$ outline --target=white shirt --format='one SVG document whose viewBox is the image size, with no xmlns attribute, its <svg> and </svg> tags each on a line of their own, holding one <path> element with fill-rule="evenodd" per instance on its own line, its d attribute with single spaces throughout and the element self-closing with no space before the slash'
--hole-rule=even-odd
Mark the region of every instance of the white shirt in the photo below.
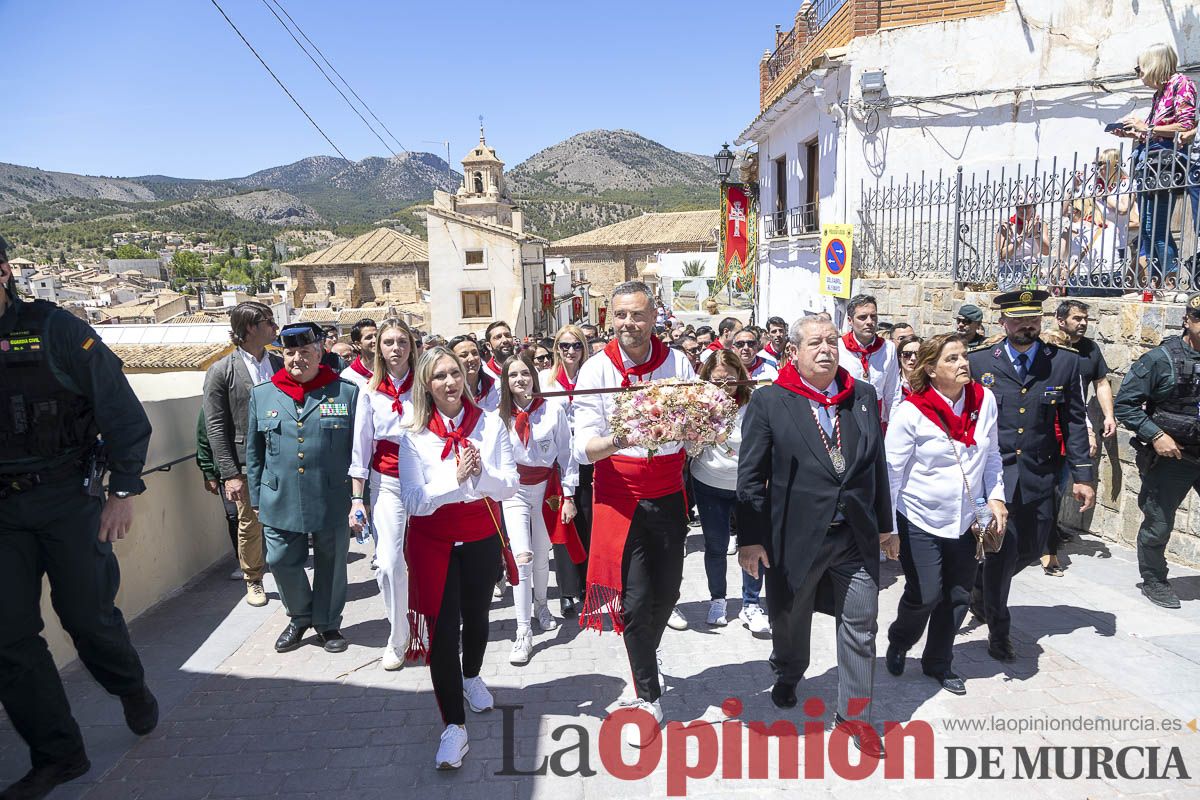
<svg viewBox="0 0 1200 800">
<path fill-rule="evenodd" d="M 549 467 L 557 463 L 561 471 L 561 480 L 565 496 L 573 496 L 578 485 L 578 464 L 572 451 L 572 435 L 564 404 L 551 402 L 552 398 L 546 401 L 530 415 L 530 432 L 528 446 L 523 444 L 513 425 L 509 429 L 509 438 L 516 464 L 537 467 Z"/>
<path fill-rule="evenodd" d="M 367 388 L 370 378 L 362 375 L 349 366 L 340 372 L 340 377 L 353 383 L 359 387 L 360 391 L 360 399 L 363 393 L 367 392 Z"/>
<path fill-rule="evenodd" d="M 499 379 L 492 374 L 492 372 L 481 365 L 480 376 L 485 372 L 492 377 L 492 385 L 487 394 L 476 403 L 486 412 L 494 412 L 498 410 L 500 399 L 500 384 Z M 478 387 L 476 386 L 468 386 L 468 390 L 473 398 Z"/>
<path fill-rule="evenodd" d="M 542 392 L 554 392 L 565 391 L 564 387 L 553 377 L 554 368 L 538 372 L 539 385 Z M 555 404 L 563 406 L 567 414 L 568 422 L 573 433 L 574 429 L 574 404 L 569 396 L 546 398 L 547 404 Z"/>
<path fill-rule="evenodd" d="M 239 352 L 248 370 L 253 383 L 256 385 L 270 380 L 274 373 L 270 363 L 270 356 L 268 351 L 264 350 L 261 360 L 257 360 L 249 352 L 239 347 Z"/>
<path fill-rule="evenodd" d="M 772 366 L 778 369 L 780 364 L 779 363 L 782 358 L 782 355 L 778 357 L 774 356 L 764 348 L 757 353 L 758 357 L 763 359 Z"/>
<path fill-rule="evenodd" d="M 364 386 L 358 394 L 351 465 L 348 474 L 353 478 L 367 479 L 369 475 L 376 442 L 385 440 L 400 444 L 408 433 L 407 423 L 413 418 L 412 397 L 411 389 L 400 395 L 403 414 L 397 414 L 393 407 L 393 399 L 382 391 L 370 391 Z M 363 377 L 355 373 L 358 378 Z"/>
<path fill-rule="evenodd" d="M 585 451 L 591 438 L 611 436 L 609 420 L 615 412 L 615 393 L 575 395 L 575 428 L 574 451 L 577 462 L 581 464 L 592 463 Z M 583 364 L 577 377 L 576 390 L 621 386 L 622 376 L 607 355 L 602 350 Z M 695 374 L 683 351 L 668 349 L 668 357 L 655 371 L 641 378 L 631 376 L 632 383 L 670 378 L 678 378 L 690 381 L 695 379 Z M 617 451 L 619 455 L 646 459 L 650 453 L 643 447 L 630 447 Z M 657 454 L 670 455 L 679 452 L 684 446 L 680 443 L 667 443 L 657 450 Z M 636 365 L 621 349 L 624 366 L 628 369 Z"/>
<path fill-rule="evenodd" d="M 858 355 L 850 352 L 839 337 L 839 365 L 847 371 L 854 380 L 866 380 L 875 388 L 880 404 L 881 421 L 888 423 L 895 408 L 902 399 L 900 388 L 900 371 L 895 345 L 889 341 L 884 341 L 883 346 L 868 357 L 868 375 L 864 376 L 862 365 Z"/>
<path fill-rule="evenodd" d="M 998 445 L 997 405 L 991 390 L 985 389 L 974 432 L 976 444 L 969 448 L 950 440 L 946 432 L 911 402 L 903 402 L 896 409 L 887 430 L 885 442 L 888 471 L 894 510 L 925 531 L 943 538 L 957 538 L 965 532 L 974 518 L 975 498 L 967 495 L 955 451 L 960 459 L 973 493 L 991 500 L 1004 500 L 1003 465 Z M 942 397 L 955 413 L 961 413 L 965 402 L 965 392 L 954 405 Z"/>
<path fill-rule="evenodd" d="M 749 378 L 765 383 L 773 382 L 778 378 L 778 370 L 774 363 L 764 358 L 757 368 L 749 372 Z"/>
<path fill-rule="evenodd" d="M 456 474 L 457 464 L 453 451 L 442 460 L 444 440 L 426 428 L 416 432 L 410 428 L 400 442 L 398 471 L 402 498 L 409 516 L 427 516 L 449 503 L 474 501 L 486 497 L 498 502 L 513 497 L 520 485 L 507 432 L 497 414 L 484 412 L 468 438 L 479 450 L 482 461 L 482 472 L 459 485 Z M 446 423 L 447 430 L 455 430 L 465 417 L 465 410 Z"/>
<path fill-rule="evenodd" d="M 724 443 L 705 446 L 695 453 L 690 465 L 691 473 L 693 478 L 709 486 L 732 491 L 736 491 L 739 453 L 742 440 L 741 429 L 747 407 L 743 406 L 738 409 L 730 437 Z"/>
</svg>

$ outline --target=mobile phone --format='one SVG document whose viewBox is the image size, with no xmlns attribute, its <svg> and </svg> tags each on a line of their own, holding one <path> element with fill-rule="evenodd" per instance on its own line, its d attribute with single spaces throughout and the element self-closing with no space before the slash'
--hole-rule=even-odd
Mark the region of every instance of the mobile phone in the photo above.
<svg viewBox="0 0 1200 800">
<path fill-rule="evenodd" d="M 1119 123 L 1109 123 L 1105 125 L 1104 130 L 1107 133 L 1115 133 L 1127 129 L 1127 124 L 1118 122 Z"/>
</svg>

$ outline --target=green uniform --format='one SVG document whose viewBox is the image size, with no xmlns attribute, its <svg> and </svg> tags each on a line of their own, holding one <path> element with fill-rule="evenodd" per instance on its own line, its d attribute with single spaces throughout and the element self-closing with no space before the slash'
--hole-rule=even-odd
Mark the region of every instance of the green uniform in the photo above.
<svg viewBox="0 0 1200 800">
<path fill-rule="evenodd" d="M 351 503 L 350 465 L 358 387 L 340 377 L 332 383 L 307 393 L 301 407 L 269 381 L 255 386 L 250 395 L 246 450 L 246 469 L 250 500 L 264 527 L 268 561 L 283 603 L 294 623 L 322 632 L 339 629 L 346 596 L 346 567 L 350 533 L 347 521 Z M 308 554 L 307 535 L 313 534 L 314 578 L 311 587 L 304 569 Z"/>
<path fill-rule="evenodd" d="M 1125 427 L 1133 432 L 1140 443 L 1137 463 L 1143 479 L 1138 501 L 1143 517 L 1137 540 L 1139 568 L 1143 581 L 1165 582 L 1168 571 L 1165 552 L 1175 520 L 1176 511 L 1191 489 L 1200 489 L 1200 387 L 1193 378 L 1195 368 L 1200 365 L 1200 354 L 1179 337 L 1171 337 L 1132 364 L 1114 401 L 1115 418 Z M 1169 432 L 1184 453 L 1183 459 L 1159 458 L 1149 443 L 1163 430 L 1164 410 L 1168 412 Z"/>
<path fill-rule="evenodd" d="M 72 638 L 81 661 L 108 692 L 119 696 L 136 694 L 144 689 L 144 672 L 115 599 L 119 584 L 119 569 L 111 544 L 97 541 L 103 497 L 89 494 L 84 485 L 86 463 L 101 435 L 108 454 L 111 491 L 140 492 L 151 427 L 142 406 L 122 373 L 122 364 L 88 324 L 50 303 L 14 299 L 0 318 L 0 501 L 0 699 L 15 729 L 29 745 L 34 768 L 66 761 L 82 753 L 84 745 L 44 638 L 40 604 L 43 574 L 49 578 L 53 606 L 63 627 Z"/>
</svg>

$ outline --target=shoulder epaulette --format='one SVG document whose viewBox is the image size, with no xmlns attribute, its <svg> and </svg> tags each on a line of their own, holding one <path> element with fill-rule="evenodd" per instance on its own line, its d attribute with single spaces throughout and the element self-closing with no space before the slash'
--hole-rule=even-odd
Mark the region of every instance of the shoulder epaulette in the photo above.
<svg viewBox="0 0 1200 800">
<path fill-rule="evenodd" d="M 985 343 L 980 344 L 968 349 L 968 353 L 978 352 L 985 350 L 990 349 L 992 345 Z"/>
</svg>

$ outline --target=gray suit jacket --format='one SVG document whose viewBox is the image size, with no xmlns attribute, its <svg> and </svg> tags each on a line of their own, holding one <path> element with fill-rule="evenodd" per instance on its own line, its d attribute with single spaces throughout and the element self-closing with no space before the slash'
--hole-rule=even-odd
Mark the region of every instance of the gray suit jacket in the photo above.
<svg viewBox="0 0 1200 800">
<path fill-rule="evenodd" d="M 203 394 L 203 405 L 209 440 L 215 464 L 223 482 L 244 473 L 246 432 L 248 425 L 250 392 L 253 387 L 252 377 L 244 362 L 239 347 L 213 365 L 206 372 Z M 282 368 L 282 359 L 272 352 L 269 356 L 273 372 Z"/>
</svg>

